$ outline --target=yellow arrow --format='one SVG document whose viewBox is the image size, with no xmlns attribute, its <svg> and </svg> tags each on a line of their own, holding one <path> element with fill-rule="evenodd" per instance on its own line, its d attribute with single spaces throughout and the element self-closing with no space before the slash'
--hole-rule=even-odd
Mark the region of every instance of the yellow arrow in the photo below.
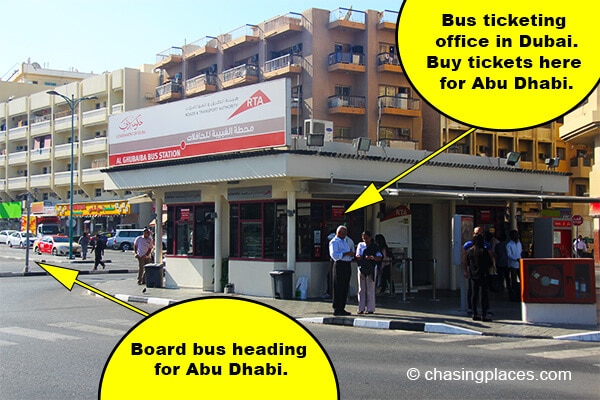
<svg viewBox="0 0 600 400">
<path fill-rule="evenodd" d="M 426 157 L 394 178 L 379 189 L 378 190 L 372 182 L 345 212 L 348 213 L 370 205 L 375 204 L 384 200 L 381 194 L 381 192 L 396 182 L 412 172 L 464 138 L 473 132 L 476 128 L 471 128 L 436 151 Z"/>
<path fill-rule="evenodd" d="M 38 265 L 58 281 L 70 291 L 73 289 L 74 283 L 101 296 L 116 303 L 140 314 L 145 317 L 149 316 L 149 313 L 135 307 L 89 285 L 77 279 L 80 272 L 76 270 L 62 267 L 54 266 L 48 264 L 37 262 Z"/>
</svg>

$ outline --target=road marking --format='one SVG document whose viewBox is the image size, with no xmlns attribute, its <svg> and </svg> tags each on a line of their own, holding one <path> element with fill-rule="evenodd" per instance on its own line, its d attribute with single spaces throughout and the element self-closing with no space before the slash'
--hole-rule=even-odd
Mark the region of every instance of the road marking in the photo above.
<svg viewBox="0 0 600 400">
<path fill-rule="evenodd" d="M 62 328 L 71 329 L 78 331 L 95 334 L 107 336 L 123 336 L 126 332 L 126 331 L 103 327 L 102 326 L 83 324 L 75 322 L 64 322 L 60 323 L 47 324 L 50 326 Z"/>
<path fill-rule="evenodd" d="M 0 333 L 5 333 L 37 339 L 49 341 L 72 340 L 81 339 L 78 337 L 51 332 L 19 327 L 6 327 L 4 328 L 0 328 Z"/>
<path fill-rule="evenodd" d="M 600 355 L 600 347 L 592 347 L 588 348 L 576 349 L 553 351 L 544 352 L 536 353 L 530 353 L 527 355 L 552 359 L 569 359 L 574 358 L 587 357 L 591 356 L 595 357 Z"/>
<path fill-rule="evenodd" d="M 12 345 L 16 345 L 17 343 L 6 341 L 0 340 L 0 347 Z"/>
<path fill-rule="evenodd" d="M 526 340 L 513 341 L 505 342 L 499 342 L 484 344 L 473 345 L 469 345 L 469 347 L 475 347 L 484 348 L 487 350 L 504 350 L 525 348 L 540 347 L 544 347 L 556 345 L 561 345 L 565 343 L 561 341 L 542 339 L 528 339 Z"/>
<path fill-rule="evenodd" d="M 136 325 L 137 321 L 135 321 L 124 319 L 101 319 L 97 322 L 107 323 L 107 324 L 123 326 L 130 327 L 134 327 L 132 326 Z"/>
<path fill-rule="evenodd" d="M 474 335 L 446 334 L 432 334 L 431 333 L 432 337 L 423 338 L 422 340 L 438 343 L 446 343 L 459 342 L 471 340 L 475 340 L 481 338 L 481 336 Z"/>
</svg>

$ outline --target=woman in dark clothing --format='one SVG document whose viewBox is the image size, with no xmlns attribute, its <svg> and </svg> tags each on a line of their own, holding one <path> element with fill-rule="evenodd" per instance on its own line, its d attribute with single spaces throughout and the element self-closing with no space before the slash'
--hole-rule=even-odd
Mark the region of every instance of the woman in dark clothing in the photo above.
<svg viewBox="0 0 600 400">
<path fill-rule="evenodd" d="M 379 289 L 379 293 L 384 293 L 388 284 L 389 284 L 391 289 L 391 272 L 392 254 L 391 250 L 387 244 L 385 238 L 382 234 L 377 234 L 375 237 L 375 241 L 383 255 L 383 258 L 381 263 L 382 269 L 380 275 Z"/>
</svg>

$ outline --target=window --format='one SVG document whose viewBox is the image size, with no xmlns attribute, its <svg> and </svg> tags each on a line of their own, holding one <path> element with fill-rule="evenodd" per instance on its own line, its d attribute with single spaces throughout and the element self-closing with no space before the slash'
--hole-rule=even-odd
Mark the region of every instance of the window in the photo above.
<svg viewBox="0 0 600 400">
<path fill-rule="evenodd" d="M 351 139 L 352 137 L 350 128 L 342 127 L 334 127 L 334 129 L 333 133 L 334 139 Z"/>
<path fill-rule="evenodd" d="M 184 256 L 205 257 L 214 257 L 214 204 L 208 204 L 206 205 L 187 205 L 169 206 L 167 210 L 167 254 L 171 254 Z"/>
<path fill-rule="evenodd" d="M 102 192 L 103 192 L 102 188 L 97 188 L 96 187 L 94 196 L 96 197 L 100 197 L 102 196 Z"/>
<path fill-rule="evenodd" d="M 230 204 L 230 252 L 232 258 L 263 259 L 281 260 L 286 258 L 287 250 L 287 210 L 285 201 L 270 201 L 266 202 L 236 203 Z"/>
<path fill-rule="evenodd" d="M 380 140 L 391 140 L 389 141 L 397 140 L 401 140 L 405 141 L 410 140 L 410 132 L 411 134 L 410 128 L 402 128 L 380 127 Z"/>
</svg>

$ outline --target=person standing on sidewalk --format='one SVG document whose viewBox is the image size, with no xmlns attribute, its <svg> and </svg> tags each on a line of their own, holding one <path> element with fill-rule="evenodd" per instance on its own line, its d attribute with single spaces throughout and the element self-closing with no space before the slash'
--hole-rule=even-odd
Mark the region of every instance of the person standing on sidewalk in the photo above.
<svg viewBox="0 0 600 400">
<path fill-rule="evenodd" d="M 139 286 L 145 283 L 145 275 L 144 266 L 152 261 L 152 251 L 154 247 L 154 244 L 150 234 L 150 230 L 146 227 L 144 228 L 142 236 L 137 237 L 134 242 L 134 255 L 138 262 L 138 273 L 137 282 Z"/>
<path fill-rule="evenodd" d="M 329 242 L 329 250 L 330 256 L 334 263 L 332 271 L 333 273 L 333 301 L 334 315 L 338 316 L 351 315 L 345 309 L 348 294 L 351 275 L 351 261 L 355 253 L 346 240 L 347 230 L 346 226 L 340 225 L 336 231 L 336 236 Z"/>
<path fill-rule="evenodd" d="M 510 278 L 510 282 L 509 297 L 510 301 L 520 301 L 520 284 L 518 281 L 520 266 L 520 260 L 522 256 L 522 245 L 519 239 L 519 234 L 517 230 L 511 230 L 509 234 L 510 240 L 507 244 L 506 248 Z"/>
<path fill-rule="evenodd" d="M 99 234 L 96 234 L 94 242 L 91 250 L 94 252 L 95 258 L 93 270 L 97 270 L 98 266 L 98 265 L 102 265 L 102 268 L 105 269 L 105 264 L 102 260 L 103 254 L 104 254 L 104 250 L 106 246 L 104 241 L 101 238 Z"/>
<path fill-rule="evenodd" d="M 381 261 L 383 256 L 377 244 L 372 239 L 372 234 L 368 231 L 362 232 L 362 241 L 358 244 L 355 256 L 358 262 L 358 304 L 358 314 L 362 314 L 366 313 L 371 314 L 375 312 L 376 286 L 376 277 L 378 273 L 378 265 Z"/>
<path fill-rule="evenodd" d="M 491 320 L 487 315 L 489 307 L 488 280 L 489 271 L 492 266 L 492 259 L 491 252 L 484 247 L 484 237 L 480 234 L 475 236 L 473 241 L 474 245 L 470 247 L 466 255 L 469 277 L 472 283 L 472 294 L 471 301 L 473 313 L 473 320 L 479 320 L 487 322 L 491 322 Z M 481 314 L 478 313 L 478 304 L 481 295 Z"/>
<path fill-rule="evenodd" d="M 84 231 L 82 236 L 79 238 L 78 242 L 81 246 L 81 254 L 82 260 L 86 260 L 87 259 L 87 255 L 88 247 L 90 243 L 90 239 L 89 235 L 87 231 Z"/>
</svg>

